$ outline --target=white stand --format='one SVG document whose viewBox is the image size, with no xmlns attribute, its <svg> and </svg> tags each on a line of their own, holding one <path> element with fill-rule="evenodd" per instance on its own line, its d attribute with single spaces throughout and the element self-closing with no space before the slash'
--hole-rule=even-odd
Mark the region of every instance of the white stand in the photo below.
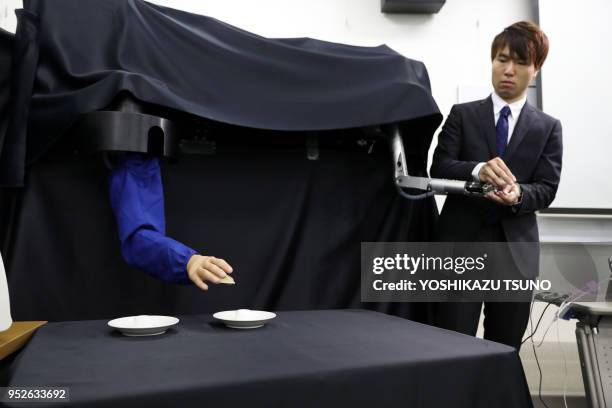
<svg viewBox="0 0 612 408">
<path fill-rule="evenodd" d="M 12 324 L 12 319 L 10 309 L 10 303 L 7 280 L 6 279 L 6 275 L 2 259 L 0 254 L 0 332 L 9 329 Z"/>
</svg>

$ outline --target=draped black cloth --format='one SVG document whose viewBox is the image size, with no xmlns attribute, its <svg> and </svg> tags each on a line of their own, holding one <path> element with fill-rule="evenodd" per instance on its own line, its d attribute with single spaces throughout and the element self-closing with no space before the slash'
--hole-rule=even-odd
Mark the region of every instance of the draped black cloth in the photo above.
<svg viewBox="0 0 612 408">
<path fill-rule="evenodd" d="M 263 328 L 252 330 L 233 330 L 212 322 L 211 317 L 199 315 L 182 317 L 177 327 L 160 336 L 135 338 L 125 337 L 109 329 L 105 321 L 93 321 L 50 323 L 40 328 L 31 341 L 15 358 L 0 362 L 0 385 L 16 386 L 70 387 L 70 406 L 81 407 L 199 407 L 203 406 L 244 407 L 387 407 L 523 408 L 532 406 L 518 353 L 507 346 L 377 313 L 355 310 L 330 311 L 281 312 Z M 24 403 L 13 403 L 6 406 L 21 407 Z"/>
<path fill-rule="evenodd" d="M 100 160 L 58 149 L 47 154 L 30 167 L 12 229 L 10 250 L 5 258 L 14 318 L 20 320 L 79 320 L 137 314 L 167 314 L 206 313 L 239 308 L 275 310 L 366 307 L 419 319 L 418 312 L 408 303 L 386 304 L 363 304 L 360 300 L 360 243 L 371 241 L 428 241 L 431 237 L 436 211 L 433 199 L 411 202 L 401 197 L 394 187 L 392 167 L 388 146 L 378 142 L 372 146 L 359 146 L 359 134 L 327 136 L 329 146 L 321 141 L 319 160 L 307 160 L 304 135 L 292 134 L 293 143 L 281 145 L 288 135 L 257 135 L 228 128 L 219 135 L 216 153 L 211 155 L 183 155 L 177 164 L 162 164 L 165 199 L 167 235 L 203 253 L 225 258 L 233 267 L 236 286 L 216 285 L 205 293 L 195 287 L 164 283 L 125 263 L 121 257 L 118 233 L 108 197 L 108 170 Z"/>
<path fill-rule="evenodd" d="M 366 135 L 363 126 L 401 122 L 411 174 L 425 176 L 428 147 L 441 116 L 432 97 L 425 65 L 400 55 L 387 47 L 357 47 L 309 39 L 266 39 L 212 19 L 135 0 L 26 0 L 19 16 L 12 56 L 12 77 L 13 129 L 9 125 L 0 159 L 2 184 L 26 187 L 14 195 L 2 217 L 11 221 L 4 231 L 3 254 L 7 270 L 14 318 L 20 320 L 80 320 L 134 314 L 182 314 L 211 312 L 232 308 L 279 310 L 366 307 L 413 318 L 421 314 L 408 304 L 362 304 L 359 290 L 361 241 L 428 241 L 437 212 L 432 198 L 412 203 L 398 196 L 393 181 L 393 167 L 387 142 Z M 81 114 L 105 108 L 123 90 L 146 104 L 203 118 L 216 124 L 207 136 L 217 144 L 213 155 L 182 155 L 176 165 L 162 165 L 168 235 L 205 254 L 225 258 L 235 269 L 236 287 L 216 286 L 205 294 L 193 286 L 167 285 L 128 265 L 121 259 L 117 231 L 108 200 L 108 171 L 100 158 L 74 153 L 63 134 Z M 318 137 L 319 160 L 307 160 L 308 136 Z"/>
<path fill-rule="evenodd" d="M 28 114 L 11 133 L 21 142 L 12 149 L 27 147 L 27 161 L 32 162 L 47 150 L 80 114 L 103 108 L 122 90 L 128 91 L 140 100 L 226 123 L 262 129 L 287 130 L 313 130 L 349 128 L 395 122 L 427 117 L 430 122 L 430 134 L 439 125 L 441 116 L 431 95 L 428 75 L 423 63 L 404 57 L 385 45 L 375 47 L 358 47 L 304 38 L 284 39 L 269 39 L 245 31 L 211 18 L 155 5 L 138 0 L 62 0 L 52 1 L 26 0 L 19 16 L 15 62 L 22 73 L 14 97 L 25 101 L 31 95 Z M 1 181 L 6 185 L 19 185 L 22 181 L 23 161 L 9 165 Z M 5 149 L 1 161 L 9 161 L 13 153 Z M 27 123 L 27 139 L 24 127 Z"/>
</svg>

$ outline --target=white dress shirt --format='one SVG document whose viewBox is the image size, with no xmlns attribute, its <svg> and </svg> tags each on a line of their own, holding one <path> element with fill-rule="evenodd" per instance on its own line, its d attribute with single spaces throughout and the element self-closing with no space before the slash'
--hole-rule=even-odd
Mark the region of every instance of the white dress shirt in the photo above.
<svg viewBox="0 0 612 408">
<path fill-rule="evenodd" d="M 493 106 L 494 122 L 496 126 L 500 116 L 500 112 L 504 106 L 508 105 L 510 109 L 510 113 L 508 116 L 508 137 L 507 142 L 509 143 L 520 114 L 525 104 L 527 99 L 526 95 L 519 100 L 509 104 L 494 92 L 491 95 Z M 483 162 L 476 165 L 472 172 L 473 181 L 479 181 L 479 174 L 480 170 L 485 163 Z"/>
</svg>

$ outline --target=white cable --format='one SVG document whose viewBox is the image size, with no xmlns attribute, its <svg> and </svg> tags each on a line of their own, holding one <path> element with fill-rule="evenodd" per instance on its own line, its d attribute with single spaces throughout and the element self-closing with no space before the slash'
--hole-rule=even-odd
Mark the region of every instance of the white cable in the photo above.
<svg viewBox="0 0 612 408">
<path fill-rule="evenodd" d="M 553 318 L 548 326 L 545 331 L 540 341 L 537 346 L 538 348 L 541 347 L 548 332 L 554 323 L 559 321 L 554 316 Z"/>
<path fill-rule="evenodd" d="M 531 318 L 532 320 L 532 314 L 535 301 L 533 298 L 532 298 L 530 306 L 529 316 L 529 320 L 531 323 L 532 326 Z M 533 335 L 534 334 L 532 329 L 531 327 L 531 332 L 528 337 Z M 521 344 L 522 345 L 525 340 L 526 339 L 522 339 Z"/>
<path fill-rule="evenodd" d="M 541 367 L 538 359 L 535 345 L 534 340 L 534 335 L 530 339 L 535 360 L 538 367 L 539 377 L 538 396 L 540 401 L 541 401 L 545 408 L 549 408 L 542 396 L 542 389 L 543 375 Z M 534 333 L 533 322 L 531 314 L 530 313 L 529 320 L 531 328 L 531 332 Z M 532 306 L 533 308 L 533 301 Z"/>
</svg>

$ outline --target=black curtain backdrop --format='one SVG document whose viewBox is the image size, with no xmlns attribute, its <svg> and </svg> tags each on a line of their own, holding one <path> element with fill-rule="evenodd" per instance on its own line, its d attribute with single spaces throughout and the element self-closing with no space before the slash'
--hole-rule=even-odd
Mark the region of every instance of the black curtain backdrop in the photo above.
<svg viewBox="0 0 612 408">
<path fill-rule="evenodd" d="M 49 149 L 81 114 L 104 108 L 122 91 L 130 92 L 136 99 L 221 122 L 253 128 L 292 131 L 340 129 L 383 124 L 428 117 L 435 130 L 442 117 L 431 94 L 428 73 L 423 63 L 405 57 L 386 46 L 363 47 L 332 43 L 308 38 L 270 39 L 253 34 L 211 18 L 155 5 L 139 0 L 24 0 L 24 9 L 19 11 L 14 55 L 13 126 L 8 129 L 6 140 L 13 141 L 0 152 L 0 186 L 23 186 L 24 165 L 35 161 Z"/>
<path fill-rule="evenodd" d="M 441 116 L 432 97 L 426 67 L 385 47 L 358 47 L 309 39 L 266 39 L 213 19 L 134 0 L 26 0 L 19 14 L 16 36 L 1 36 L 3 57 L 13 66 L 10 78 L 0 77 L 2 84 L 10 84 L 10 95 L 0 92 L 0 108 L 9 115 L 0 137 L 0 185 L 25 188 L 1 191 L 2 249 L 8 275 L 14 319 L 21 320 L 79 320 L 138 314 L 190 314 L 237 308 L 276 310 L 365 307 L 426 321 L 426 309 L 407 304 L 361 304 L 360 299 L 360 243 L 364 241 L 429 241 L 436 210 L 432 199 L 410 203 L 398 195 L 393 183 L 393 165 L 387 141 L 364 135 L 363 127 L 400 122 L 408 155 L 408 166 L 412 175 L 425 175 L 428 148 Z M 125 264 L 121 257 L 117 233 L 108 198 L 108 170 L 99 156 L 77 155 L 65 135 L 79 115 L 105 108 L 123 91 L 157 110 L 198 116 L 216 124 L 207 136 L 217 142 L 214 155 L 182 155 L 178 163 L 163 165 L 168 235 L 202 252 L 227 259 L 235 269 L 236 286 L 216 286 L 204 294 L 195 287 L 165 284 Z M 307 160 L 307 138 L 315 136 L 319 144 L 319 160 Z"/>
<path fill-rule="evenodd" d="M 107 169 L 99 157 L 73 155 L 61 144 L 30 168 L 13 230 L 7 265 L 13 315 L 16 320 L 80 320 L 138 314 L 177 314 L 200 313 L 239 308 L 274 310 L 365 307 L 423 321 L 427 321 L 427 309 L 406 303 L 388 304 L 361 304 L 360 299 L 360 242 L 365 241 L 428 241 L 436 213 L 433 199 L 411 202 L 400 197 L 393 184 L 392 163 L 388 146 L 381 141 L 362 146 L 360 130 L 327 134 L 320 148 L 318 161 L 306 159 L 306 135 L 293 133 L 293 143 L 287 143 L 287 136 L 259 131 L 256 138 L 248 137 L 249 130 L 236 131 L 228 126 L 218 140 L 216 153 L 211 155 L 183 155 L 177 164 L 164 164 L 162 170 L 165 193 L 168 235 L 189 245 L 203 253 L 225 258 L 234 268 L 235 286 L 217 285 L 205 293 L 193 286 L 165 284 L 123 263 L 115 223 L 108 200 Z"/>
</svg>

